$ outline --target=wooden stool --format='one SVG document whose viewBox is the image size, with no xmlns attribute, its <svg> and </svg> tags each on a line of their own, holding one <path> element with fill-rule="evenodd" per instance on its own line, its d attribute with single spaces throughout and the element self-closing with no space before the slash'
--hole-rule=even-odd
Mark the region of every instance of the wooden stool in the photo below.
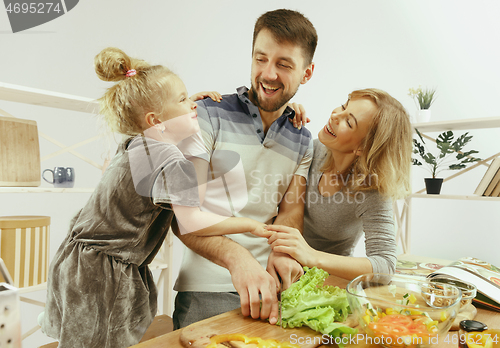
<svg viewBox="0 0 500 348">
<path fill-rule="evenodd" d="M 145 333 L 143 337 L 139 343 L 155 338 L 173 331 L 173 322 L 171 318 L 167 315 L 157 315 L 154 320 Z M 39 347 L 38 348 L 58 348 L 58 342 L 53 342 Z"/>
<path fill-rule="evenodd" d="M 4 216 L 0 218 L 0 256 L 3 260 L 13 279 L 15 287 L 21 288 L 35 286 L 47 282 L 49 251 L 50 217 L 46 216 Z"/>
</svg>

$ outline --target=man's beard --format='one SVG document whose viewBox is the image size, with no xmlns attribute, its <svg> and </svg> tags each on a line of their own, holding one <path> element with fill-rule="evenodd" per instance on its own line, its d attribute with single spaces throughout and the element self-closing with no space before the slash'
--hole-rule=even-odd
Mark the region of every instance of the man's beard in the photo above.
<svg viewBox="0 0 500 348">
<path fill-rule="evenodd" d="M 282 94 L 281 98 L 275 101 L 268 100 L 264 101 L 260 100 L 257 91 L 252 81 L 250 92 L 253 98 L 253 101 L 256 106 L 263 111 L 268 112 L 274 112 L 280 109 L 284 105 L 295 95 L 298 90 L 298 85 L 294 92 L 286 94 Z M 260 85 L 260 80 L 256 82 Z"/>
</svg>

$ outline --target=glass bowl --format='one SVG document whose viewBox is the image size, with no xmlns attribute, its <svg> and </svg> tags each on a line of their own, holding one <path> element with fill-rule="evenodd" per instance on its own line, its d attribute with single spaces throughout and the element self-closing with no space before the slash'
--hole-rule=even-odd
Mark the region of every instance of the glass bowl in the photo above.
<svg viewBox="0 0 500 348">
<path fill-rule="evenodd" d="M 440 283 L 450 284 L 455 286 L 461 290 L 462 294 L 462 298 L 460 306 L 460 311 L 468 305 L 471 304 L 477 293 L 477 289 L 476 286 L 470 283 L 463 281 L 449 278 L 440 276 L 441 277 L 435 277 L 430 279 L 430 282 L 433 283 L 435 282 Z"/>
<path fill-rule="evenodd" d="M 366 335 L 367 344 L 379 344 L 387 348 L 404 347 L 424 347 L 438 343 L 438 339 L 448 332 L 459 311 L 462 296 L 460 290 L 454 285 L 429 281 L 428 279 L 418 276 L 395 275 L 376 273 L 371 273 L 359 276 L 351 281 L 346 288 L 347 297 L 352 312 Z M 444 294 L 433 294 L 432 307 L 424 297 L 431 284 L 442 286 Z M 433 306 L 437 303 L 441 303 L 441 307 Z"/>
</svg>

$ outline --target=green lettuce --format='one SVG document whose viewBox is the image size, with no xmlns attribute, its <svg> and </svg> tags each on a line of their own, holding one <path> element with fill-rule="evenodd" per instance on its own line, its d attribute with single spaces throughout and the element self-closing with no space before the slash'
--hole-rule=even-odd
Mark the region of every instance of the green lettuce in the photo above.
<svg viewBox="0 0 500 348">
<path fill-rule="evenodd" d="M 291 328 L 298 327 L 305 325 L 318 332 L 329 335 L 334 338 L 341 337 L 345 334 L 350 335 L 354 335 L 359 331 L 341 323 L 347 318 L 350 311 L 345 290 L 337 287 L 323 285 L 328 276 L 327 272 L 319 268 L 315 267 L 311 269 L 304 267 L 305 273 L 298 281 L 293 284 L 286 290 L 281 293 L 281 306 L 282 326 Z M 344 347 L 340 342 L 339 347 Z M 278 321 L 277 325 L 281 325 Z"/>
</svg>

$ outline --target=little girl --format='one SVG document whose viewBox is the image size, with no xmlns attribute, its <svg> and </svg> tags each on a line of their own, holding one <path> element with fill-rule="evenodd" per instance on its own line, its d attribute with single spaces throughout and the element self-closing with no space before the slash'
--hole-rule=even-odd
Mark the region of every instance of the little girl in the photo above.
<svg viewBox="0 0 500 348">
<path fill-rule="evenodd" d="M 59 348 L 91 347 L 96 348 L 126 347 L 138 343 L 153 320 L 157 309 L 157 292 L 149 267 L 166 236 L 175 212 L 179 225 L 184 226 L 184 231 L 207 235 L 249 232 L 262 237 L 267 236 L 263 223 L 244 218 L 227 218 L 201 211 L 196 174 L 193 166 L 176 147 L 181 140 L 199 131 L 196 115 L 196 105 L 188 96 L 183 82 L 167 68 L 131 58 L 119 49 L 107 47 L 95 57 L 95 69 L 99 78 L 105 81 L 117 81 L 100 100 L 102 114 L 111 128 L 129 137 L 121 144 L 90 199 L 72 220 L 69 233 L 57 252 L 50 266 L 46 307 L 41 320 L 42 329 L 46 334 L 59 340 Z M 207 94 L 214 99 L 219 95 Z M 207 95 L 198 94 L 194 99 Z"/>
</svg>

